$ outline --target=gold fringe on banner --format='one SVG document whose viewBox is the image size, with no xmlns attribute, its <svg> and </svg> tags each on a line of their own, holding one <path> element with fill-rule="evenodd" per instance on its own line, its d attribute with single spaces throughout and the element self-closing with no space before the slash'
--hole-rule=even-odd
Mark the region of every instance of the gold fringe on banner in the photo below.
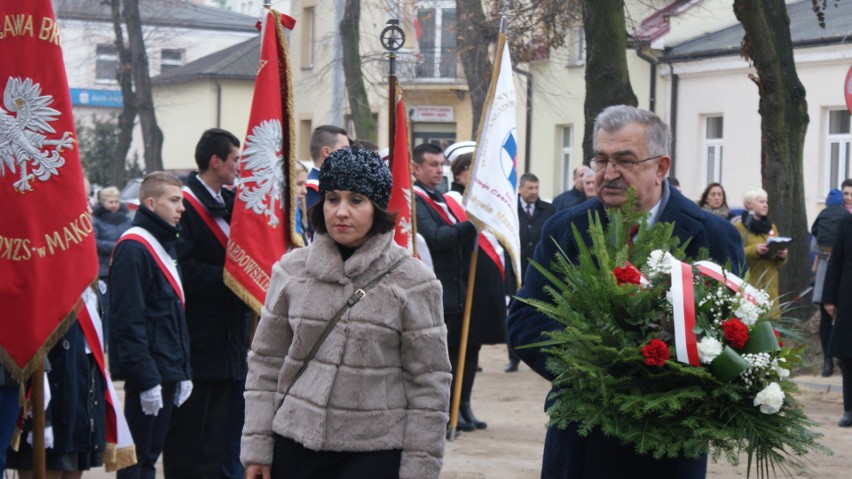
<svg viewBox="0 0 852 479">
<path fill-rule="evenodd" d="M 117 449 L 117 445 L 113 443 L 107 443 L 105 449 L 103 457 L 104 467 L 105 472 L 113 472 L 137 464 L 137 459 L 135 445 Z"/>
</svg>

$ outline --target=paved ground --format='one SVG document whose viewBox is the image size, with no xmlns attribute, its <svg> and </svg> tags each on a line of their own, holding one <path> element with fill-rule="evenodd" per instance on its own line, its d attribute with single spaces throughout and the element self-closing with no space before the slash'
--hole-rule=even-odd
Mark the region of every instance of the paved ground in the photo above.
<svg viewBox="0 0 852 479">
<path fill-rule="evenodd" d="M 547 418 L 541 407 L 550 385 L 523 365 L 519 372 L 509 374 L 502 372 L 506 361 L 505 348 L 500 346 L 484 347 L 479 359 L 484 371 L 477 376 L 473 401 L 474 410 L 479 419 L 488 422 L 488 429 L 464 434 L 458 439 L 447 444 L 442 479 L 537 479 L 540 474 L 540 463 Z M 800 400 L 804 403 L 810 417 L 821 424 L 820 430 L 825 436 L 823 442 L 836 452 L 832 457 L 809 457 L 813 468 L 797 477 L 817 477 L 824 479 L 852 477 L 852 458 L 848 453 L 852 448 L 852 430 L 835 426 L 842 412 L 840 377 L 836 374 L 828 379 L 815 376 L 800 376 L 795 379 L 803 387 Z M 708 477 L 716 479 L 738 479 L 746 477 L 745 467 L 733 468 L 726 463 L 710 464 Z M 102 468 L 87 472 L 83 477 L 89 479 L 103 479 L 116 477 L 114 473 L 105 473 Z"/>
</svg>

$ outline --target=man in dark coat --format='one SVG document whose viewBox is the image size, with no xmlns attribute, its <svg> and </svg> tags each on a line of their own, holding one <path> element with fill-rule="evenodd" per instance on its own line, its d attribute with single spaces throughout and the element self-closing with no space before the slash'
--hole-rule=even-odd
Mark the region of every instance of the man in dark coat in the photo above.
<svg viewBox="0 0 852 479">
<path fill-rule="evenodd" d="M 519 229 L 521 252 L 521 272 L 523 285 L 523 277 L 535 248 L 541 238 L 541 232 L 545 221 L 551 217 L 555 211 L 554 207 L 550 203 L 540 200 L 538 195 L 539 187 L 539 180 L 533 173 L 526 173 L 521 176 L 519 190 L 518 207 Z M 509 362 L 504 372 L 514 372 L 518 370 L 519 360 L 509 347 Z"/>
<path fill-rule="evenodd" d="M 585 194 L 583 184 L 583 179 L 586 172 L 589 168 L 582 164 L 573 171 L 573 177 L 574 187 L 569 190 L 562 193 L 555 197 L 553 201 L 553 207 L 556 212 L 564 210 L 580 204 L 588 199 Z"/>
<path fill-rule="evenodd" d="M 671 137 L 668 127 L 653 113 L 626 106 L 620 105 L 607 108 L 596 119 L 594 132 L 595 158 L 593 162 L 599 197 L 580 206 L 557 213 L 543 226 L 542 237 L 555 239 L 570 260 L 577 260 L 579 253 L 571 228 L 572 223 L 583 234 L 586 245 L 592 243 L 588 237 L 588 211 L 597 212 L 606 224 L 605 208 L 623 206 L 628 186 L 636 189 L 638 208 L 649 213 L 649 222 L 675 222 L 674 235 L 683 240 L 691 239 L 686 253 L 695 257 L 701 247 L 708 248 L 711 258 L 723 264 L 729 262 L 734 273 L 741 273 L 744 260 L 739 234 L 730 223 L 703 211 L 665 182 L 671 160 L 669 156 Z M 695 460 L 681 457 L 655 460 L 651 457 L 636 454 L 632 447 L 622 445 L 617 438 L 607 437 L 598 429 L 594 429 L 585 437 L 580 436 L 573 424 L 566 429 L 548 428 L 543 458 L 542 479 L 643 477 L 702 478 L 706 475 L 706 454 Z M 510 345 L 514 348 L 544 340 L 543 333 L 559 329 L 561 325 L 523 302 L 515 301 L 511 307 L 508 321 Z M 531 266 L 526 272 L 525 284 L 519 293 L 520 297 L 551 301 L 544 288 L 549 282 Z M 515 349 L 515 353 L 534 370 L 547 379 L 555 377 L 546 368 L 547 353 L 540 349 Z M 550 265 L 559 248 L 551 241 L 540 241 L 532 258 L 541 265 Z"/>
<path fill-rule="evenodd" d="M 448 331 L 448 347 L 454 380 L 457 377 L 461 330 L 470 256 L 477 233 L 476 229 L 470 221 L 460 221 L 450 210 L 444 197 L 436 188 L 440 184 L 443 177 L 444 152 L 439 146 L 432 144 L 420 144 L 413 150 L 416 202 L 416 213 L 417 231 L 425 240 L 431 255 L 435 275 L 442 285 L 444 318 Z M 475 358 L 467 354 L 463 372 L 464 382 L 461 389 L 471 389 L 477 366 Z M 459 429 L 472 430 L 476 426 L 459 422 Z"/>
<path fill-rule="evenodd" d="M 112 320 L 109 367 L 113 378 L 125 381 L 125 398 L 124 413 L 136 447 L 137 464 L 117 471 L 117 479 L 154 478 L 156 466 L 175 407 L 180 406 L 191 392 L 191 376 L 189 335 L 184 315 L 184 294 L 179 267 L 175 264 L 177 257 L 176 246 L 181 215 L 184 211 L 180 181 L 165 172 L 153 172 L 145 177 L 140 186 L 140 206 L 133 220 L 133 227 L 126 232 L 116 245 L 109 271 L 110 287 L 114 294 L 109 306 Z"/>
<path fill-rule="evenodd" d="M 165 475 L 171 478 L 198 478 L 243 477 L 239 462 L 239 444 L 244 414 L 243 391 L 247 368 L 248 328 L 247 306 L 224 284 L 223 275 L 227 240 L 235 193 L 226 187 L 233 185 L 238 175 L 239 140 L 229 132 L 219 129 L 211 129 L 204 132 L 196 147 L 195 158 L 199 171 L 190 175 L 184 193 L 185 213 L 181 221 L 182 231 L 178 252 L 186 290 L 186 321 L 189 328 L 194 390 L 188 402 L 175 413 L 165 445 L 163 460 Z"/>
<path fill-rule="evenodd" d="M 852 289 L 852 218 L 847 218 L 842 221 L 838 227 L 836 239 L 828 263 L 822 299 L 824 310 L 835 319 L 831 335 L 830 346 L 831 356 L 839 358 L 842 377 L 844 413 L 838 425 L 842 427 L 852 427 L 852 297 L 849 293 Z"/>
</svg>

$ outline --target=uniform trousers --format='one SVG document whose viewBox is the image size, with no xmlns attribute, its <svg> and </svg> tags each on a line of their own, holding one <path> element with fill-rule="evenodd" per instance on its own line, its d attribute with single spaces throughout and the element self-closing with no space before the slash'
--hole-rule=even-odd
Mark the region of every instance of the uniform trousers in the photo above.
<svg viewBox="0 0 852 479">
<path fill-rule="evenodd" d="M 141 406 L 140 391 L 125 385 L 125 405 L 124 412 L 136 448 L 137 464 L 127 468 L 122 469 L 117 472 L 117 479 L 155 479 L 156 473 L 155 465 L 162 451 L 174 407 L 175 394 L 177 389 L 177 382 L 161 383 L 163 406 L 156 415 L 145 415 Z"/>
<path fill-rule="evenodd" d="M 226 434 L 235 429 L 231 423 L 234 414 L 244 413 L 244 407 L 237 411 L 234 402 L 235 389 L 242 391 L 243 381 L 226 380 L 228 381 L 193 381 L 193 390 L 188 400 L 175 411 L 166 439 L 163 455 L 164 476 L 170 479 L 219 479 L 223 476 L 222 467 L 225 456 Z M 238 450 L 229 452 L 238 454 Z"/>
</svg>

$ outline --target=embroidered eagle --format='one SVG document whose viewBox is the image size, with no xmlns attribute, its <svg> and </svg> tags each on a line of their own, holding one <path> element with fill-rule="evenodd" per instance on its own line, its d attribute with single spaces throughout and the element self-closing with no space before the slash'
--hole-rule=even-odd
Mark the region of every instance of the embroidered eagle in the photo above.
<svg viewBox="0 0 852 479">
<path fill-rule="evenodd" d="M 247 170 L 247 176 L 242 177 L 239 199 L 245 202 L 246 209 L 250 209 L 257 214 L 264 214 L 269 217 L 269 225 L 275 227 L 280 223 L 280 219 L 275 215 L 275 205 L 281 200 L 281 192 L 284 188 L 283 156 L 281 150 L 283 137 L 281 124 L 279 120 L 266 120 L 253 127 L 251 132 L 246 141 L 246 147 L 243 153 L 241 168 Z"/>
<path fill-rule="evenodd" d="M 75 141 L 72 132 L 64 132 L 60 139 L 49 139 L 44 133 L 55 133 L 49 122 L 56 121 L 61 113 L 49 106 L 53 101 L 52 95 L 41 95 L 41 86 L 30 78 L 24 79 L 9 77 L 3 96 L 3 105 L 0 109 L 0 178 L 4 177 L 7 171 L 11 174 L 19 174 L 21 178 L 13 183 L 13 187 L 22 194 L 32 190 L 31 180 L 48 181 L 51 176 L 59 174 L 58 169 L 64 165 L 65 161 L 60 155 L 63 149 L 72 149 Z"/>
</svg>

